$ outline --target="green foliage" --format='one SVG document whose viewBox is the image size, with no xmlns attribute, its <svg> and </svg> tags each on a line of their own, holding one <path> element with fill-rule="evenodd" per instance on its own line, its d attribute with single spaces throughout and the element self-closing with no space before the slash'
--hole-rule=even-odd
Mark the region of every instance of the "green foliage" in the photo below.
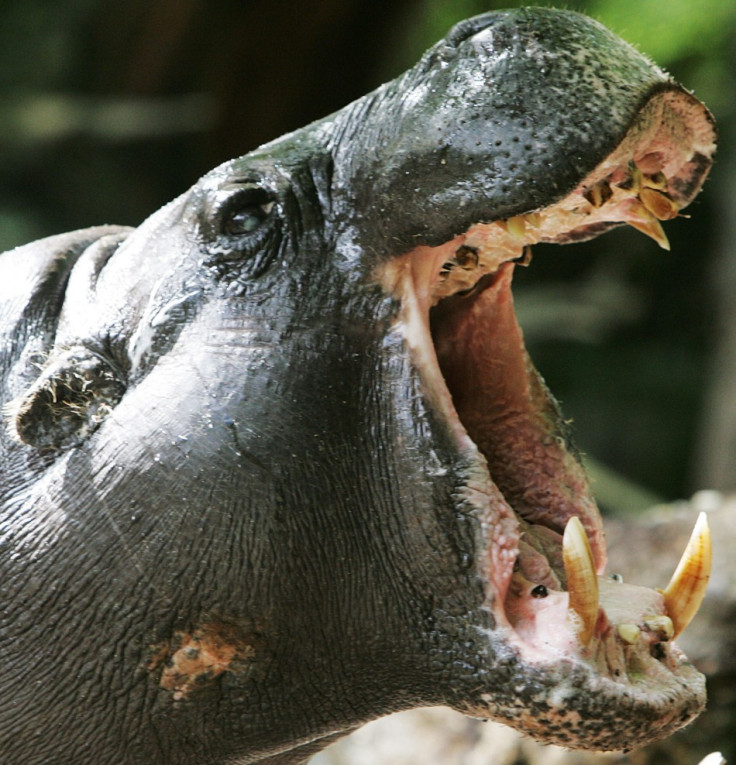
<svg viewBox="0 0 736 765">
<path fill-rule="evenodd" d="M 730 0 L 641 0 L 590 0 L 579 5 L 607 26 L 659 62 L 666 65 L 683 58 L 697 55 L 712 57 L 715 51 L 722 50 L 736 19 L 736 4 Z"/>
<path fill-rule="evenodd" d="M 672 69 L 677 77 L 688 84 L 717 114 L 730 110 L 729 100 L 731 69 L 728 63 L 728 45 L 736 25 L 736 2 L 730 0 L 647 0 L 592 0 L 584 5 L 591 14 L 661 65 Z"/>
</svg>

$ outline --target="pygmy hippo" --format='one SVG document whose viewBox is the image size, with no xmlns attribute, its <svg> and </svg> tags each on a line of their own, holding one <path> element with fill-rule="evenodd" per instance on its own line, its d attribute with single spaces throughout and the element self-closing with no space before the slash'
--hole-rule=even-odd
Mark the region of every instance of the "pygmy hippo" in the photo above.
<svg viewBox="0 0 736 765">
<path fill-rule="evenodd" d="M 512 276 L 535 242 L 575 243 L 626 222 L 668 246 L 660 221 L 676 217 L 698 192 L 714 156 L 714 124 L 706 108 L 649 61 L 597 23 L 573 12 L 523 9 L 482 15 L 457 25 L 408 72 L 332 115 L 218 167 L 136 229 L 102 226 L 37 241 L 0 256 L 0 366 L 5 424 L 0 441 L 0 753 L 11 764 L 297 763 L 369 719 L 410 707 L 444 704 L 474 716 L 502 720 L 538 738 L 574 748 L 627 749 L 672 732 L 702 711 L 704 682 L 672 641 L 696 611 L 708 574 L 709 541 L 706 523 L 699 522 L 678 569 L 664 591 L 630 585 L 604 574 L 606 553 L 600 516 L 561 413 L 526 354 L 511 299 Z"/>
</svg>

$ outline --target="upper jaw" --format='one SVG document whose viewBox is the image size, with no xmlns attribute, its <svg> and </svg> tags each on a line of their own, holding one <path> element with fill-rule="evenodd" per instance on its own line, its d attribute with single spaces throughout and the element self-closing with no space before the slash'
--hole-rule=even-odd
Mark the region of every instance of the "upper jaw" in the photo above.
<svg viewBox="0 0 736 765">
<path fill-rule="evenodd" d="M 404 253 L 420 243 L 435 247 L 478 223 L 511 218 L 543 208 L 569 193 L 620 145 L 623 135 L 644 115 L 647 102 L 666 103 L 670 98 L 670 127 L 702 130 L 703 140 L 679 134 L 676 144 L 703 144 L 704 152 L 691 155 L 692 162 L 710 162 L 713 133 L 707 110 L 650 62 L 598 24 L 577 14 L 535 8 L 486 15 L 431 49 L 414 69 L 335 115 L 324 129 L 334 159 L 333 200 L 348 192 L 357 215 L 350 221 L 357 243 L 370 246 L 371 255 Z M 681 177 L 670 175 L 674 197 L 682 208 L 695 192 L 700 171 L 682 167 Z"/>
</svg>

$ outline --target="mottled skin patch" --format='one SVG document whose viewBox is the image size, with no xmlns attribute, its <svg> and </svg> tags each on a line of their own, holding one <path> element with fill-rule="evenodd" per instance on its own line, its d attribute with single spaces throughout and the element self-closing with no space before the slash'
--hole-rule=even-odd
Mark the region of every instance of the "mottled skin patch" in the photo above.
<svg viewBox="0 0 736 765">
<path fill-rule="evenodd" d="M 173 693 L 174 700 L 186 699 L 194 689 L 210 683 L 225 672 L 245 672 L 256 653 L 256 649 L 236 626 L 220 622 L 212 622 L 201 625 L 190 632 L 177 631 L 174 635 L 170 644 L 154 647 L 154 655 L 147 668 L 153 672 L 161 670 L 159 686 Z"/>
</svg>

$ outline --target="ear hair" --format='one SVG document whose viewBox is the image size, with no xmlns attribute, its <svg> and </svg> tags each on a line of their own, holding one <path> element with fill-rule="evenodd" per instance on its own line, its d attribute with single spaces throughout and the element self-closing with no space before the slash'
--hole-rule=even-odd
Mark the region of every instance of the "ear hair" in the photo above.
<svg viewBox="0 0 736 765">
<path fill-rule="evenodd" d="M 122 377 L 108 360 L 86 348 L 78 346 L 54 354 L 44 366 L 39 378 L 24 394 L 9 403 L 4 409 L 13 436 L 18 440 L 41 450 L 62 450 L 78 446 L 96 429 L 122 397 L 126 387 Z"/>
</svg>

